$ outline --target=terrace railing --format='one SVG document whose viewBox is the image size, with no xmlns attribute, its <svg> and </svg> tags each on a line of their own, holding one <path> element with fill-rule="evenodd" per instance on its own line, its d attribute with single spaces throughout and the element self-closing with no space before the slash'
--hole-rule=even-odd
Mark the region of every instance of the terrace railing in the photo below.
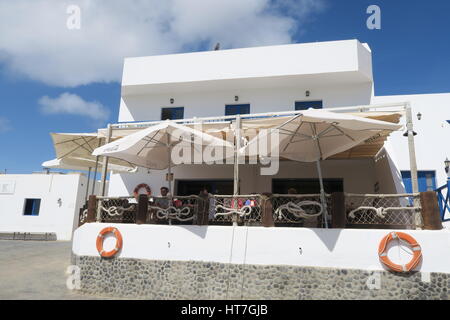
<svg viewBox="0 0 450 320">
<path fill-rule="evenodd" d="M 204 200 L 198 196 L 191 196 L 163 197 L 150 197 L 148 200 L 148 206 L 146 223 L 165 224 L 191 224 L 195 223 L 200 215 L 200 211 L 204 211 Z"/>
<path fill-rule="evenodd" d="M 137 199 L 130 197 L 99 197 L 91 196 L 87 205 L 80 210 L 79 225 L 88 222 L 118 223 L 156 224 L 219 225 L 261 226 L 268 227 L 301 227 L 324 228 L 324 217 L 326 217 L 328 226 L 332 228 L 367 228 L 390 229 L 441 229 L 437 198 L 434 191 L 420 194 L 394 194 L 390 195 L 368 194 L 335 193 L 325 196 L 326 207 L 322 204 L 319 194 L 299 195 L 262 194 L 233 196 L 229 195 L 211 195 L 207 197 L 194 196 L 160 197 L 149 197 L 143 194 Z"/>
<path fill-rule="evenodd" d="M 97 212 L 97 222 L 124 223 L 135 223 L 136 221 L 137 203 L 135 199 L 131 197 L 98 197 Z"/>
<path fill-rule="evenodd" d="M 421 215 L 421 206 L 419 194 L 397 194 L 393 195 L 369 194 L 345 194 L 346 219 L 348 227 L 368 227 L 381 228 L 385 227 L 396 228 L 414 229 L 423 227 L 423 223 Z"/>
<path fill-rule="evenodd" d="M 230 223 L 245 225 L 260 225 L 262 213 L 262 195 L 241 195 L 237 196 L 225 195 L 214 195 L 209 198 L 209 208 L 208 217 L 211 224 L 225 225 Z"/>
<path fill-rule="evenodd" d="M 331 196 L 327 194 L 325 197 L 326 201 L 326 206 L 323 205 L 320 198 L 320 194 L 306 194 L 302 195 L 290 194 L 286 195 L 278 194 L 270 196 L 273 209 L 273 218 L 275 226 L 283 226 L 288 227 L 290 226 L 319 228 L 324 227 L 324 221 L 323 216 L 325 215 L 327 220 L 329 220 L 329 214 L 332 207 Z"/>
<path fill-rule="evenodd" d="M 447 183 L 447 184 L 441 187 L 436 190 L 440 212 L 441 221 L 444 222 L 450 221 L 450 218 L 447 217 L 447 214 L 450 214 L 450 192 L 449 183 Z"/>
</svg>

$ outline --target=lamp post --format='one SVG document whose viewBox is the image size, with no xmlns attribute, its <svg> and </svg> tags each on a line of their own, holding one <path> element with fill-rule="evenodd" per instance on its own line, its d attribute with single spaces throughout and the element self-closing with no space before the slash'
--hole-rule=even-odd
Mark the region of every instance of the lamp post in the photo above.
<svg viewBox="0 0 450 320">
<path fill-rule="evenodd" d="M 414 137 L 418 133 L 414 132 L 412 112 L 409 102 L 406 107 L 406 124 L 407 130 L 404 136 L 408 138 L 408 146 L 409 152 L 410 166 L 412 185 L 412 193 L 419 193 L 418 181 L 417 166 L 415 148 Z"/>
</svg>

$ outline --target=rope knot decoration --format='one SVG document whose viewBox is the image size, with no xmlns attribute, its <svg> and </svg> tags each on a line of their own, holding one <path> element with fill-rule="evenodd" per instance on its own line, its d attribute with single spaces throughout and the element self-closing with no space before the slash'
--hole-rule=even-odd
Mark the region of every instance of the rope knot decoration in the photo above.
<svg viewBox="0 0 450 320">
<path fill-rule="evenodd" d="M 227 216 L 235 214 L 241 217 L 244 217 L 250 215 L 253 208 L 249 205 L 242 206 L 241 208 L 232 208 L 226 207 L 222 205 L 216 205 L 215 210 L 221 209 L 225 211 L 226 212 L 223 212 L 215 213 L 214 217 L 223 216 Z"/>
<path fill-rule="evenodd" d="M 378 208 L 365 206 L 361 206 L 351 211 L 348 216 L 352 219 L 355 219 L 356 215 L 355 217 L 356 212 L 364 210 L 369 211 L 373 211 L 376 215 L 377 216 L 382 219 L 385 219 L 388 209 L 392 209 L 390 208 L 384 208 L 382 207 Z"/>
<path fill-rule="evenodd" d="M 121 206 L 111 206 L 107 208 L 100 206 L 100 209 L 105 212 L 110 216 L 119 216 L 123 215 L 124 212 L 133 211 L 135 210 L 135 206 L 133 203 L 130 207 L 126 208 L 125 208 Z"/>
<path fill-rule="evenodd" d="M 323 214 L 324 209 L 321 203 L 316 201 L 304 200 L 306 201 L 301 201 L 297 203 L 291 201 L 287 203 L 282 205 L 276 209 L 275 213 L 280 220 L 285 216 L 285 211 L 293 215 L 298 218 L 305 218 L 305 219 L 317 217 Z M 319 212 L 315 213 L 311 213 L 307 212 L 312 210 L 301 208 L 305 206 L 314 206 L 319 208 Z"/>
<path fill-rule="evenodd" d="M 156 217 L 159 219 L 176 219 L 180 221 L 186 221 L 193 220 L 195 216 L 189 216 L 191 212 L 191 208 L 190 207 L 186 207 L 179 209 L 173 206 L 169 206 L 167 209 L 154 206 L 149 206 L 150 211 L 151 210 L 156 210 Z"/>
<path fill-rule="evenodd" d="M 366 211 L 373 211 L 376 215 L 377 216 L 382 219 L 385 219 L 388 212 L 391 211 L 417 211 L 421 209 L 420 207 L 389 207 L 385 208 L 381 207 L 377 208 L 368 206 L 361 206 L 351 211 L 347 216 L 351 219 L 355 219 L 356 217 L 356 212 L 365 210 Z"/>
</svg>

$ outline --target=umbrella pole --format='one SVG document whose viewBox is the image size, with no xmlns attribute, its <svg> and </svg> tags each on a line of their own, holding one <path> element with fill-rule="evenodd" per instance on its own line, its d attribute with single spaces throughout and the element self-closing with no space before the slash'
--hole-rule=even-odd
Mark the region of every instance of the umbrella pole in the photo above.
<svg viewBox="0 0 450 320">
<path fill-rule="evenodd" d="M 239 154 L 238 154 L 240 147 L 240 141 L 241 137 L 240 133 L 241 125 L 241 120 L 240 115 L 237 115 L 235 125 L 235 135 L 234 166 L 234 186 L 233 191 L 234 189 L 233 195 L 236 196 L 239 194 Z"/>
<path fill-rule="evenodd" d="M 239 155 L 241 135 L 241 119 L 240 115 L 237 115 L 235 125 L 235 147 L 234 154 L 235 152 L 234 159 L 234 175 L 233 200 L 234 208 L 238 208 L 238 199 L 235 197 L 240 194 L 239 181 Z M 232 218 L 233 222 L 233 226 L 237 226 L 237 216 L 235 215 L 234 214 Z"/>
<path fill-rule="evenodd" d="M 168 146 L 167 148 L 168 152 L 168 178 L 169 198 L 169 206 L 170 208 L 173 204 L 172 199 L 173 201 L 172 188 L 171 169 L 171 155 L 172 147 L 170 143 L 170 136 L 171 135 L 167 134 Z M 168 218 L 169 225 L 172 225 L 172 219 Z"/>
<path fill-rule="evenodd" d="M 99 156 L 96 156 L 96 160 L 94 174 L 92 185 L 92 188 L 91 195 L 94 195 L 95 193 L 95 185 L 97 177 L 98 169 Z M 102 146 L 101 145 L 101 139 L 98 139 L 98 147 Z"/>
<path fill-rule="evenodd" d="M 169 133 L 167 133 L 167 141 L 168 159 L 168 176 L 167 176 L 169 192 L 170 196 L 172 196 L 171 170 L 171 154 L 172 148 L 170 140 L 171 140 L 170 137 Z"/>
<path fill-rule="evenodd" d="M 98 166 L 99 158 L 97 155 L 96 160 L 96 165 L 95 167 L 93 180 L 92 185 L 92 189 L 91 194 L 94 195 L 95 193 L 95 185 L 97 177 L 98 171 Z"/>
<path fill-rule="evenodd" d="M 109 157 L 107 156 L 103 156 L 102 172 L 101 185 L 101 196 L 105 196 L 106 186 L 106 182 L 108 171 L 108 163 Z M 107 131 L 107 135 L 105 144 L 107 144 L 110 142 L 112 133 L 112 129 L 111 124 L 108 124 Z"/>
<path fill-rule="evenodd" d="M 169 192 L 171 196 L 172 194 L 172 189 L 171 172 L 171 148 L 169 145 L 168 151 L 169 155 L 168 170 L 168 180 Z"/>
<path fill-rule="evenodd" d="M 92 168 L 90 166 L 88 169 L 88 174 L 86 187 L 86 191 L 85 198 L 88 199 L 89 190 L 89 186 L 91 171 Z"/>
<path fill-rule="evenodd" d="M 319 178 L 320 188 L 320 197 L 323 208 L 323 213 L 322 215 L 325 228 L 328 228 L 328 224 L 327 220 L 328 216 L 328 212 L 326 202 L 325 193 L 323 183 L 322 173 L 320 164 L 320 160 L 317 160 L 316 163 Z"/>
</svg>

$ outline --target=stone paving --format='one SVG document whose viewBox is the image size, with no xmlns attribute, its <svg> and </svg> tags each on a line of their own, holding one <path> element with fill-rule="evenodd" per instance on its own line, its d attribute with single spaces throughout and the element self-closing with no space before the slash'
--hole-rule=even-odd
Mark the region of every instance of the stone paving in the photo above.
<svg viewBox="0 0 450 320">
<path fill-rule="evenodd" d="M 71 263 L 71 242 L 65 241 L 32 241 L 10 240 L 0 240 L 0 300 L 9 300 L 13 299 L 26 300 L 37 299 L 42 300 L 65 299 L 93 299 L 93 297 L 79 294 L 67 289 L 66 282 L 67 276 L 65 273 L 67 268 Z"/>
</svg>

